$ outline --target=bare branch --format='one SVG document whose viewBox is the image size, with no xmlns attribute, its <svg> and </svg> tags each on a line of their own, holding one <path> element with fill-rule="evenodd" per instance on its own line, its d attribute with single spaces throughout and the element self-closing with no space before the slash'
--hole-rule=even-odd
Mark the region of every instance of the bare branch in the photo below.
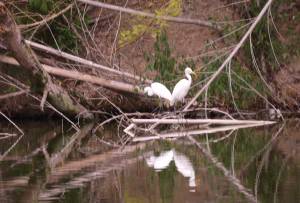
<svg viewBox="0 0 300 203">
<path fill-rule="evenodd" d="M 83 59 L 67 53 L 59 51 L 53 48 L 42 45 L 31 41 L 25 40 L 27 44 L 34 48 L 35 49 L 41 50 L 61 57 L 69 59 L 74 61 L 88 66 L 94 68 L 111 73 L 116 74 L 120 76 L 134 79 L 138 81 L 140 81 L 140 77 L 132 74 L 120 71 L 104 66 L 100 65 L 88 60 Z M 154 81 L 147 79 L 144 81 L 149 84 L 150 84 Z"/>
<path fill-rule="evenodd" d="M 0 114 L 4 117 L 11 123 L 23 134 L 24 134 L 22 130 L 14 123 L 4 114 L 0 111 Z M 1 156 L 1 158 L 2 158 L 2 157 Z M 1 159 L 0 158 L 0 160 L 1 160 Z"/>
<path fill-rule="evenodd" d="M 114 17 L 115 15 L 115 13 L 109 13 L 108 15 L 100 17 L 98 17 L 88 20 L 88 24 L 91 24 L 96 23 L 100 21 L 107 20 L 110 18 Z"/>
<path fill-rule="evenodd" d="M 223 69 L 229 62 L 238 50 L 242 45 L 247 38 L 251 33 L 264 14 L 268 8 L 271 4 L 273 0 L 269 0 L 264 7 L 249 29 L 245 35 L 243 37 L 239 43 L 232 52 L 215 74 L 212 77 L 192 99 L 186 106 L 183 111 L 186 111 L 194 102 L 200 95 L 211 83 Z"/>
<path fill-rule="evenodd" d="M 90 50 L 88 44 L 82 37 L 78 32 L 73 23 L 71 19 L 70 21 L 63 13 L 62 15 L 63 19 L 67 22 L 75 34 L 79 39 L 84 47 L 85 47 L 87 54 L 86 56 L 87 60 L 91 60 L 91 55 Z"/>
<path fill-rule="evenodd" d="M 25 89 L 29 89 L 30 87 L 22 83 L 21 83 L 16 79 L 8 75 L 1 72 L 1 76 L 2 75 L 10 80 L 11 80 L 17 84 L 18 85 Z M 2 61 L 1 58 L 0 61 Z"/>
<path fill-rule="evenodd" d="M 73 2 L 72 4 L 71 4 L 64 9 L 57 13 L 49 17 L 48 17 L 41 21 L 35 23 L 24 25 L 20 25 L 18 26 L 20 29 L 27 28 L 35 26 L 38 26 L 36 25 L 41 26 L 45 24 L 45 23 L 53 19 L 69 10 L 74 4 Z"/>
<path fill-rule="evenodd" d="M 139 123 L 146 124 L 159 122 L 162 124 L 201 124 L 205 123 L 218 124 L 262 124 L 267 125 L 277 123 L 275 122 L 271 121 L 267 121 L 247 120 L 235 120 L 215 119 L 131 119 L 132 123 Z"/>
<path fill-rule="evenodd" d="M 43 113 L 44 110 L 44 106 L 48 93 L 48 92 L 46 89 L 43 94 L 43 96 L 40 104 L 40 108 Z"/>
<path fill-rule="evenodd" d="M 135 88 L 137 89 L 137 93 L 140 94 L 144 91 L 137 86 L 134 86 L 130 84 L 120 82 L 112 80 L 108 80 L 104 79 L 98 77 L 85 74 L 78 72 L 67 70 L 61 69 L 46 65 L 42 65 L 45 71 L 49 73 L 50 74 L 57 75 L 65 77 L 73 78 L 78 80 L 85 81 L 104 86 L 110 88 L 124 91 L 134 93 Z M 19 66 L 19 63 L 13 58 L 0 55 L 2 58 L 1 62 Z"/>
<path fill-rule="evenodd" d="M 222 27 L 218 25 L 214 25 L 213 23 L 196 19 L 191 19 L 175 17 L 161 16 L 156 16 L 155 14 L 145 13 L 147 12 L 138 11 L 131 9 L 121 7 L 103 3 L 99 2 L 92 1 L 88 0 L 77 0 L 77 1 L 100 7 L 103 7 L 109 9 L 131 14 L 140 15 L 147 17 L 153 18 L 154 16 L 156 19 L 160 19 L 162 20 L 175 22 L 182 23 L 195 24 L 204 26 L 209 27 L 215 29 L 219 31 L 222 31 L 223 28 Z"/>
<path fill-rule="evenodd" d="M 0 100 L 7 99 L 8 98 L 13 97 L 24 94 L 25 93 L 30 90 L 21 90 L 21 91 L 10 93 L 5 95 L 1 95 L 0 98 Z"/>
</svg>

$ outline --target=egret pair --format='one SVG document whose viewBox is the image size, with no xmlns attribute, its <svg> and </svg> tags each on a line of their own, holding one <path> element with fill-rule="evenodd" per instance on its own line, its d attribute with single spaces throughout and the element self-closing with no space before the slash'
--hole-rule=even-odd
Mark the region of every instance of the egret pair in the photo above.
<svg viewBox="0 0 300 203">
<path fill-rule="evenodd" d="M 172 95 L 170 92 L 163 84 L 156 82 L 152 83 L 150 87 L 146 87 L 143 94 L 148 93 L 149 96 L 153 96 L 155 94 L 160 98 L 161 104 L 159 111 L 159 113 L 163 105 L 162 98 L 167 99 L 170 101 L 170 106 L 174 106 L 174 110 L 176 113 L 176 109 L 174 104 L 178 101 L 181 101 L 181 108 L 182 106 L 182 101 L 188 92 L 192 82 L 192 79 L 190 74 L 192 74 L 196 75 L 188 66 L 185 70 L 185 74 L 187 78 L 188 79 L 182 79 L 175 85 Z"/>
</svg>

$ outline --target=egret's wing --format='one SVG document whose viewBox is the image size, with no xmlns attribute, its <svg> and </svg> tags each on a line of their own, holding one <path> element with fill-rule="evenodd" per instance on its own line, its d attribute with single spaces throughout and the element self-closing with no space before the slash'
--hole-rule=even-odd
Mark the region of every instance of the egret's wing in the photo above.
<svg viewBox="0 0 300 203">
<path fill-rule="evenodd" d="M 152 83 L 151 86 L 154 94 L 158 95 L 158 96 L 163 98 L 166 99 L 171 100 L 171 94 L 170 92 L 163 84 L 155 82 L 156 83 Z"/>
<path fill-rule="evenodd" d="M 177 101 L 182 99 L 186 94 L 184 94 L 185 92 L 185 88 L 187 82 L 189 82 L 185 79 L 183 79 L 179 81 L 175 86 L 173 90 L 173 93 L 172 93 L 170 105 L 173 106 L 173 104 Z"/>
</svg>

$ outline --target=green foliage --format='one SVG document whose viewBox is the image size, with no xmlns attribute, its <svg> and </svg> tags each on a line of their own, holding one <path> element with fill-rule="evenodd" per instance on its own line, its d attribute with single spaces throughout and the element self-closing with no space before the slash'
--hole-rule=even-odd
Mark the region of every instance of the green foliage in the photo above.
<svg viewBox="0 0 300 203">
<path fill-rule="evenodd" d="M 224 71 L 220 73 L 214 81 L 210 84 L 207 95 L 208 98 L 216 98 L 223 103 L 228 104 L 233 104 L 232 94 L 233 94 L 235 103 L 239 109 L 248 109 L 248 103 L 251 99 L 253 103 L 256 103 L 257 95 L 246 85 L 244 81 L 245 81 L 263 95 L 264 89 L 257 75 L 245 67 L 241 67 L 239 63 L 238 63 L 233 59 L 231 62 L 231 70 L 241 77 L 242 79 L 238 78 L 238 77 L 231 73 L 230 77 L 228 75 L 229 70 Z M 220 61 L 226 61 L 227 56 L 220 56 L 223 54 L 218 54 L 221 60 L 212 62 L 215 57 L 210 56 L 206 56 L 201 59 L 205 62 L 206 72 L 213 73 L 218 70 L 221 65 Z M 203 74 L 200 80 L 204 80 L 210 77 L 213 74 Z M 197 101 L 205 100 L 205 94 L 201 94 Z M 232 93 L 231 94 L 230 85 L 232 89 Z M 231 81 L 229 80 L 231 77 Z M 231 82 L 231 85 L 229 83 Z"/>
<path fill-rule="evenodd" d="M 8 64 L 3 68 L 5 68 L 7 75 L 8 75 L 21 81 L 24 81 L 26 78 L 27 77 L 25 72 L 23 68 L 19 66 L 9 65 Z M 12 86 L 11 87 L 7 87 L 9 88 L 5 90 L 5 93 L 12 93 L 20 90 Z M 26 85 L 30 86 L 30 81 L 27 79 L 25 82 Z"/>
<path fill-rule="evenodd" d="M 152 31 L 153 36 L 154 35 L 159 35 L 159 34 L 167 25 L 166 21 L 165 21 L 160 18 L 158 18 L 155 22 L 155 18 L 147 18 L 143 16 L 139 15 L 135 16 L 137 15 L 132 14 L 132 19 L 130 19 L 130 22 L 132 22 L 136 24 L 132 26 L 132 30 L 122 30 L 120 33 L 120 38 L 119 43 L 121 48 L 122 47 L 124 46 L 126 42 L 133 41 L 134 41 L 142 34 L 148 31 Z M 180 8 L 181 0 L 170 0 L 167 7 L 163 7 L 160 9 L 155 9 L 154 13 L 155 11 L 156 16 L 161 16 L 174 17 L 179 15 L 181 10 Z M 149 9 L 153 6 L 153 3 L 149 3 L 147 6 L 148 10 Z M 163 4 L 167 3 L 166 2 L 165 0 Z"/>
<path fill-rule="evenodd" d="M 299 57 L 300 53 L 300 33 L 295 31 L 294 27 L 300 23 L 300 16 L 299 12 L 293 12 L 293 20 L 290 20 L 291 14 L 291 8 L 282 10 L 279 15 L 275 13 L 280 5 L 284 3 L 290 3 L 295 1 L 290 0 L 286 1 L 282 0 L 276 0 L 272 3 L 271 10 L 272 17 L 277 16 L 274 20 L 277 27 L 275 27 L 270 16 L 266 13 L 259 22 L 251 34 L 251 39 L 254 57 L 260 69 L 261 69 L 261 56 L 264 56 L 264 60 L 266 64 L 268 73 L 263 75 L 264 79 L 272 78 L 272 71 L 279 68 L 278 63 L 281 63 L 289 57 Z M 245 25 L 250 22 L 249 17 L 253 18 L 257 17 L 268 0 L 261 0 L 258 5 L 256 1 L 252 1 L 247 5 L 247 9 L 241 4 L 239 4 L 240 10 L 246 21 L 231 23 L 226 16 L 222 21 L 215 16 L 209 19 L 216 23 L 220 21 L 223 27 L 222 34 L 224 36 L 236 30 L 239 30 L 223 39 L 225 44 L 229 46 L 235 44 L 241 40 L 245 33 L 245 30 L 250 27 Z M 262 84 L 256 69 L 251 53 L 250 41 L 248 40 L 242 46 L 242 53 L 245 57 L 246 66 L 240 67 L 240 64 L 233 60 L 231 62 L 231 69 L 261 94 L 266 95 L 267 91 Z M 250 90 L 242 80 L 231 74 L 231 82 L 233 94 L 238 108 L 248 109 L 248 101 L 251 100 L 255 103 L 257 98 L 257 94 Z M 218 76 L 209 87 L 208 97 L 213 96 L 219 98 L 222 102 L 229 103 L 233 103 L 229 84 L 228 69 Z M 216 56 L 220 57 L 218 62 L 213 60 L 217 57 L 208 56 L 202 57 L 208 72 L 216 71 L 227 57 L 228 56 L 220 56 L 225 53 L 220 53 Z M 290 40 L 282 40 L 282 38 L 273 36 L 278 36 L 278 32 Z M 216 50 L 213 44 L 206 46 L 206 53 L 211 46 L 215 52 Z M 200 100 L 204 99 L 205 95 L 203 93 L 199 99 Z M 203 79 L 209 77 L 209 75 L 204 75 Z"/>
<path fill-rule="evenodd" d="M 185 71 L 183 70 L 188 66 L 193 69 L 195 68 L 195 62 L 192 60 L 186 60 L 185 58 L 185 54 L 177 54 L 177 58 L 176 58 L 170 55 L 173 53 L 174 48 L 168 44 L 168 39 L 167 35 L 166 30 L 163 30 L 160 35 L 156 35 L 156 41 L 154 44 L 154 57 L 152 57 L 150 53 L 146 51 L 144 55 L 147 61 L 146 70 L 154 71 L 158 72 L 157 73 L 155 80 L 161 82 L 167 81 L 170 83 L 165 83 L 167 87 L 174 87 L 177 81 L 171 82 L 168 81 L 172 81 L 177 78 L 172 78 L 177 74 L 181 75 L 183 74 L 179 72 L 181 71 Z M 179 67 L 176 70 L 175 66 Z M 182 62 L 178 62 L 179 59 Z"/>
<path fill-rule="evenodd" d="M 61 51 L 65 51 L 71 53 L 77 52 L 81 50 L 81 44 L 79 40 L 67 22 L 63 18 L 60 14 L 59 16 L 54 19 L 47 22 L 47 26 L 46 24 L 41 27 L 37 29 L 33 28 L 29 28 L 26 32 L 23 32 L 24 37 L 27 38 L 34 36 L 31 40 L 38 42 L 42 41 L 52 47 L 57 49 L 56 41 Z M 22 10 L 21 14 L 18 9 L 12 11 L 18 24 L 23 25 L 29 24 L 44 20 L 47 17 L 54 14 L 59 12 L 67 6 L 72 3 L 72 1 L 52 0 L 54 1 L 42 0 L 28 0 L 29 6 L 22 4 L 18 7 Z M 81 27 L 80 17 L 84 16 L 84 22 L 88 25 L 86 16 L 83 15 L 83 12 L 79 11 L 75 8 L 76 9 L 70 9 L 63 14 L 70 20 L 71 20 L 75 27 Z M 77 29 L 78 34 L 82 34 L 81 29 Z M 19 1 L 15 1 L 17 5 Z"/>
<path fill-rule="evenodd" d="M 291 8 L 281 10 L 280 15 L 274 13 L 278 12 L 278 7 L 284 4 L 288 4 L 296 1 L 293 0 L 276 0 L 272 2 L 271 11 L 272 17 L 277 17 L 273 19 L 277 26 L 277 27 L 274 26 L 270 15 L 268 20 L 268 16 L 267 13 L 265 14 L 256 26 L 251 35 L 252 42 L 254 55 L 256 60 L 260 62 L 260 56 L 264 55 L 267 67 L 270 72 L 279 67 L 276 61 L 274 54 L 274 52 L 279 63 L 282 62 L 289 57 L 299 57 L 300 49 L 300 33 L 295 30 L 295 25 L 298 25 L 300 22 L 300 12 L 293 13 L 292 21 L 290 18 L 292 10 Z M 257 17 L 268 0 L 261 0 L 258 5 L 257 2 L 251 1 L 249 6 L 247 6 L 247 9 L 242 8 L 243 12 L 242 13 L 247 20 L 248 16 L 252 18 Z M 252 62 L 250 43 L 246 42 L 242 47 L 243 52 L 245 55 L 248 63 L 254 70 L 254 65 Z M 235 39 L 239 41 L 243 36 L 243 32 L 240 31 L 235 33 Z M 231 31 L 232 31 L 232 27 L 228 26 L 222 33 L 226 34 Z M 290 40 L 284 40 L 280 37 L 275 38 L 274 36 L 278 36 L 277 31 L 282 35 Z M 234 24 L 234 28 L 240 28 L 243 24 L 242 22 Z M 281 7 L 286 8 L 286 5 Z"/>
<path fill-rule="evenodd" d="M 7 74 L 15 78 L 22 79 L 24 79 L 26 76 L 26 74 L 24 70 L 21 66 L 7 65 L 6 64 L 5 69 Z"/>
<path fill-rule="evenodd" d="M 185 54 L 177 53 L 177 58 L 173 57 L 172 55 L 174 48 L 168 44 L 167 40 L 168 40 L 166 31 L 164 30 L 161 34 L 156 36 L 156 41 L 154 45 L 154 54 L 153 58 L 149 52 L 145 52 L 144 56 L 147 60 L 146 69 L 157 72 L 155 80 L 164 84 L 170 89 L 178 82 L 178 78 L 174 78 L 174 75 L 178 75 L 182 80 L 184 68 L 189 67 L 195 70 L 195 60 L 187 60 Z M 258 96 L 246 86 L 244 80 L 259 92 L 263 94 L 264 89 L 259 80 L 258 76 L 245 67 L 241 67 L 236 61 L 232 60 L 231 65 L 231 69 L 237 73 L 242 79 L 242 80 L 232 74 L 231 77 L 231 83 L 233 94 L 235 97 L 235 101 L 238 108 L 248 109 L 248 101 L 252 100 L 254 104 Z M 233 104 L 229 82 L 228 71 L 226 72 L 222 72 L 210 85 L 207 97 L 217 98 L 219 100 L 228 104 Z M 217 54 L 220 59 L 214 62 L 215 56 L 203 56 L 202 59 L 205 64 L 206 70 L 209 74 L 200 73 L 198 79 L 192 83 L 196 83 L 207 78 L 220 67 L 222 61 L 226 60 L 227 56 L 220 56 L 224 53 Z M 202 87 L 195 87 L 189 90 L 190 97 L 192 96 Z M 205 94 L 201 94 L 197 101 L 201 101 L 205 98 Z M 215 43 L 210 46 L 216 51 Z M 209 52 L 209 46 L 207 46 L 205 51 Z"/>
</svg>

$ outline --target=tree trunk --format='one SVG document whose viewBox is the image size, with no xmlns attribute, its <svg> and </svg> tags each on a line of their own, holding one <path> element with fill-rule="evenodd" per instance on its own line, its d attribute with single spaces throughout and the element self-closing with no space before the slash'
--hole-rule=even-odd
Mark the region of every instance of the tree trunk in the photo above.
<svg viewBox="0 0 300 203">
<path fill-rule="evenodd" d="M 41 65 L 32 49 L 27 44 L 23 38 L 21 33 L 9 10 L 5 6 L 1 1 L 0 3 L 0 31 L 5 40 L 9 47 L 9 49 L 14 58 L 16 59 L 25 71 L 31 83 L 30 90 L 43 96 L 44 92 L 48 92 L 47 101 L 51 104 L 58 110 L 68 114 L 78 114 L 83 111 L 87 111 L 84 115 L 89 119 L 93 119 L 93 115 L 88 113 L 86 108 L 72 100 L 67 91 L 60 86 L 53 82 L 51 78 Z"/>
</svg>

